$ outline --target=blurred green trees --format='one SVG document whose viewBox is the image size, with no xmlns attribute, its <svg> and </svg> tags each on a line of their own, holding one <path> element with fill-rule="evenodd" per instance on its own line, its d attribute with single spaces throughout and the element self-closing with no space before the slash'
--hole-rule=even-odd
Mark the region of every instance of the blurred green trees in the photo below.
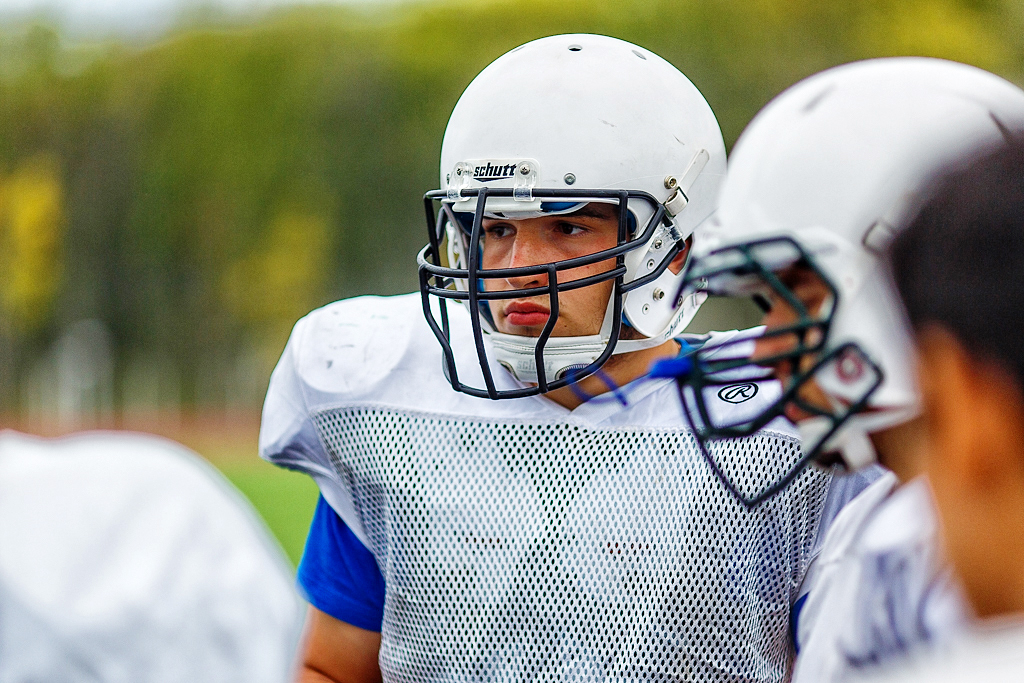
<svg viewBox="0 0 1024 683">
<path fill-rule="evenodd" d="M 411 291 L 416 286 L 414 254 L 425 241 L 420 195 L 437 184 L 437 163 L 444 123 L 462 89 L 483 66 L 518 43 L 562 31 L 606 33 L 641 44 L 679 66 L 707 96 L 731 145 L 751 116 L 778 91 L 812 72 L 853 59 L 898 54 L 939 56 L 972 63 L 1020 82 L 1024 73 L 1024 6 L 1013 0 L 865 0 L 828 4 L 813 0 L 497 0 L 473 3 L 454 0 L 368 10 L 324 6 L 284 10 L 246 26 L 184 29 L 158 44 L 68 44 L 52 30 L 38 26 L 0 34 L 0 410 L 15 410 L 42 394 L 28 386 L 48 376 L 37 368 L 52 360 L 54 341 L 77 320 L 98 319 L 109 332 L 116 406 L 181 404 L 215 408 L 258 405 L 269 373 L 295 320 L 312 308 L 344 295 Z"/>
</svg>

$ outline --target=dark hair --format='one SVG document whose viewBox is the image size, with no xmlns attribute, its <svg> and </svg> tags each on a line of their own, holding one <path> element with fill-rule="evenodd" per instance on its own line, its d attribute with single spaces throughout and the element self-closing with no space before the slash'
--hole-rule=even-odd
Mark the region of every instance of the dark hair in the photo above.
<svg viewBox="0 0 1024 683">
<path fill-rule="evenodd" d="M 892 272 L 914 328 L 936 322 L 954 334 L 969 350 L 1002 364 L 1024 385 L 1024 139 L 1016 139 L 965 167 L 945 174 L 934 183 L 928 200 L 910 225 L 893 242 L 891 256 Z"/>
</svg>

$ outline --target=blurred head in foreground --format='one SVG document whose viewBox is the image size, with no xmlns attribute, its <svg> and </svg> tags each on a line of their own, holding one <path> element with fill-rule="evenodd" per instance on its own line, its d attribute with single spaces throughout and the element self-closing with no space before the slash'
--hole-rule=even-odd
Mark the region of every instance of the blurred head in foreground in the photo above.
<svg viewBox="0 0 1024 683">
<path fill-rule="evenodd" d="M 301 625 L 300 606 L 285 559 L 249 506 L 213 469 L 192 453 L 172 442 L 140 435 L 94 433 L 48 441 L 8 431 L 0 433 L 0 681 L 205 682 L 284 682 L 293 676 L 293 659 Z"/>
<path fill-rule="evenodd" d="M 683 400 L 701 441 L 748 435 L 781 416 L 799 425 L 804 453 L 772 487 L 752 496 L 755 501 L 782 488 L 810 461 L 841 464 L 850 469 L 865 467 L 884 454 L 883 463 L 896 471 L 896 455 L 902 459 L 911 451 L 908 425 L 919 411 L 911 339 L 885 268 L 885 251 L 897 231 L 911 217 L 930 178 L 953 161 L 1002 142 L 1005 130 L 1024 126 L 1024 92 L 1002 78 L 968 65 L 928 58 L 888 58 L 848 64 L 811 76 L 783 93 L 758 114 L 737 142 L 717 213 L 695 237 L 693 260 L 684 277 L 688 289 L 753 299 L 764 309 L 764 331 L 744 358 L 709 344 L 695 353 L 691 376 L 684 378 Z M 746 364 L 763 367 L 782 383 L 781 396 L 759 413 L 734 422 L 717 418 L 707 407 L 707 397 L 732 382 L 735 369 Z M 905 462 L 896 473 L 907 479 Z"/>
<path fill-rule="evenodd" d="M 924 424 L 928 445 L 926 467 L 943 521 L 948 551 L 979 616 L 1024 612 L 1024 341 L 1019 324 L 1024 317 L 1024 140 L 1019 140 L 962 170 L 943 177 L 932 192 L 932 198 L 893 245 L 892 258 L 894 275 L 915 332 L 920 361 Z"/>
</svg>

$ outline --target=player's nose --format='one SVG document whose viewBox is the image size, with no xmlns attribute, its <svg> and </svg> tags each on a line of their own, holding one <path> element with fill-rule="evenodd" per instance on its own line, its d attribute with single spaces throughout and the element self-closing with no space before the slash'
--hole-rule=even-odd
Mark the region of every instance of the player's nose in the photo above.
<svg viewBox="0 0 1024 683">
<path fill-rule="evenodd" d="M 509 268 L 519 268 L 545 265 L 554 261 L 544 248 L 540 241 L 527 234 L 516 235 L 509 259 Z M 548 286 L 548 274 L 543 271 L 538 273 L 525 274 L 506 278 L 509 284 L 516 289 L 523 289 Z"/>
</svg>

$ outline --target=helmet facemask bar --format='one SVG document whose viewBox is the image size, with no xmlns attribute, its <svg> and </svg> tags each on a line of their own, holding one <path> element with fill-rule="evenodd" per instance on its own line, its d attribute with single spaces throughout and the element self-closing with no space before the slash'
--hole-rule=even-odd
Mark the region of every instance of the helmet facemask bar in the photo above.
<svg viewBox="0 0 1024 683">
<path fill-rule="evenodd" d="M 430 243 L 419 254 L 420 285 L 425 316 L 443 350 L 445 372 L 454 389 L 475 396 L 494 399 L 515 398 L 543 393 L 566 386 L 596 372 L 613 355 L 622 330 L 623 298 L 627 292 L 651 282 L 663 273 L 682 245 L 676 243 L 655 271 L 625 283 L 625 254 L 646 245 L 658 229 L 665 230 L 668 223 L 664 207 L 647 193 L 639 191 L 599 190 L 532 189 L 528 200 L 533 201 L 570 202 L 581 206 L 591 201 L 618 206 L 616 246 L 589 254 L 543 264 L 486 270 L 480 264 L 483 226 L 488 210 L 488 198 L 503 199 L 505 208 L 518 190 L 507 188 L 462 189 L 457 199 L 442 190 L 428 192 L 424 198 Z M 485 338 L 496 333 L 489 320 L 488 301 L 547 296 L 549 316 L 537 337 L 496 334 L 504 338 L 522 339 L 524 345 L 534 345 L 531 351 L 537 374 L 537 385 L 502 390 L 496 386 Z M 559 307 L 558 293 L 612 281 L 612 288 L 600 337 L 605 338 L 596 357 L 551 377 L 548 368 L 551 362 L 545 354 L 557 323 Z M 472 387 L 460 381 L 453 347 L 447 305 L 448 300 L 464 302 L 470 314 L 475 351 L 483 377 L 484 387 Z M 464 233 L 456 216 L 454 204 L 465 199 L 476 199 L 472 227 L 463 245 L 465 267 L 451 267 L 459 264 L 442 265 L 442 250 L 447 226 L 452 225 L 459 240 Z M 503 291 L 488 291 L 483 285 L 485 281 L 543 275 L 548 284 L 529 288 Z M 642 230 L 630 230 L 630 200 L 648 205 L 651 216 Z M 562 282 L 559 273 L 608 261 L 615 263 L 609 270 Z M 516 221 L 515 214 L 506 209 L 507 220 Z M 430 296 L 438 298 L 438 306 L 431 307 Z"/>
<path fill-rule="evenodd" d="M 786 487 L 812 461 L 822 462 L 829 443 L 851 416 L 867 410 L 869 400 L 881 385 L 883 376 L 880 367 L 857 345 L 850 343 L 828 350 L 826 344 L 840 297 L 836 287 L 801 246 L 786 236 L 725 247 L 693 262 L 684 277 L 682 291 L 694 288 L 731 296 L 753 296 L 765 310 L 771 299 L 790 308 L 794 319 L 765 330 L 761 337 L 738 336 L 719 344 L 707 345 L 696 350 L 689 365 L 677 379 L 684 414 L 700 444 L 703 456 L 731 493 L 748 506 L 756 505 Z M 804 417 L 820 422 L 813 441 L 803 443 L 802 453 L 787 463 L 776 463 L 757 480 L 752 480 L 749 470 L 730 460 L 733 450 L 725 440 L 752 435 L 777 418 L 786 416 L 786 407 L 792 407 Z M 719 399 L 729 402 L 722 394 L 733 388 L 768 377 L 769 368 L 787 367 L 789 372 L 779 396 L 768 405 L 750 412 L 738 406 L 723 413 Z M 817 311 L 812 312 L 778 274 L 789 266 L 802 268 L 828 291 Z M 829 376 L 849 377 L 850 381 L 843 401 L 826 394 L 818 388 Z M 776 338 L 785 341 L 754 357 L 753 344 Z"/>
</svg>

